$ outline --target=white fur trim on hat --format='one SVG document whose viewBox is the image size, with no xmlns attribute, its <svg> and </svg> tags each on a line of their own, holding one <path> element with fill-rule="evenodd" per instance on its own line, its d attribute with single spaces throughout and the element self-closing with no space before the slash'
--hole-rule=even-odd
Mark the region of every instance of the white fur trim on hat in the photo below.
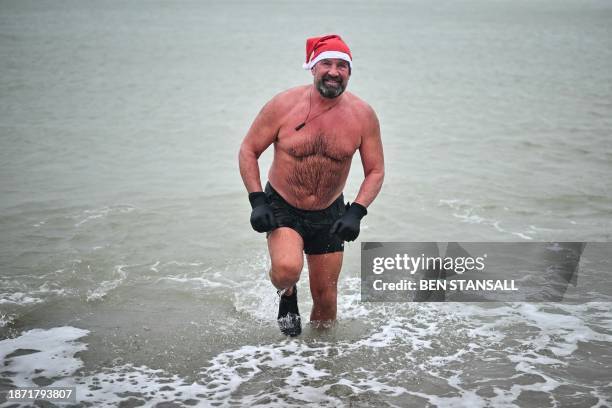
<svg viewBox="0 0 612 408">
<path fill-rule="evenodd" d="M 352 70 L 352 61 L 349 55 L 343 52 L 337 51 L 324 51 L 318 55 L 312 60 L 308 63 L 303 63 L 303 68 L 307 70 L 311 69 L 315 64 L 323 59 L 329 59 L 333 58 L 340 59 L 347 61 Z"/>
</svg>

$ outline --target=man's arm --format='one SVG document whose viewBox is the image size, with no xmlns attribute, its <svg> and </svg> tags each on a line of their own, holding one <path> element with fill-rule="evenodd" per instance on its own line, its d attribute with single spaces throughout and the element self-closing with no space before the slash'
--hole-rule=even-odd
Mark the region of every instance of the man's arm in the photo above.
<svg viewBox="0 0 612 408">
<path fill-rule="evenodd" d="M 367 208 L 374 200 L 380 191 L 384 178 L 384 158 L 380 132 L 380 128 L 378 119 L 373 109 L 368 106 L 370 118 L 366 127 L 366 131 L 362 138 L 361 144 L 359 149 L 365 177 L 355 201 Z"/>
<path fill-rule="evenodd" d="M 330 234 L 335 234 L 342 239 L 346 241 L 353 241 L 359 236 L 361 219 L 368 213 L 366 208 L 377 196 L 381 188 L 384 177 L 384 160 L 378 120 L 373 110 L 368 106 L 368 115 L 366 124 L 364 127 L 364 132 L 361 138 L 360 154 L 364 170 L 364 180 L 361 185 L 359 192 L 355 200 L 347 209 L 346 213 L 336 221 L 330 230 Z"/>
<path fill-rule="evenodd" d="M 241 177 L 246 188 L 249 193 L 262 191 L 259 166 L 257 161 L 260 156 L 276 139 L 278 132 L 278 103 L 274 97 L 261 110 L 255 119 L 250 128 L 241 145 L 239 153 L 239 165 Z"/>
</svg>

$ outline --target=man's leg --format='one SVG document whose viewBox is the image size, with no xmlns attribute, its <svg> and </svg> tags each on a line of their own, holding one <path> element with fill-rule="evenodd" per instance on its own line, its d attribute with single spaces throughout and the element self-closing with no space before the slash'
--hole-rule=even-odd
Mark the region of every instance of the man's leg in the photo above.
<svg viewBox="0 0 612 408">
<path fill-rule="evenodd" d="M 311 321 L 318 322 L 332 321 L 336 319 L 337 305 L 337 284 L 342 264 L 343 256 L 343 252 L 335 252 L 331 253 L 316 255 L 307 255 L 307 259 L 309 270 L 310 287 L 313 300 L 313 306 L 311 314 Z"/>
<path fill-rule="evenodd" d="M 285 227 L 281 227 L 272 231 L 268 238 L 268 246 L 272 264 L 270 272 L 270 278 L 273 285 L 278 289 L 289 289 L 285 294 L 290 296 L 292 287 L 298 282 L 303 266 L 303 242 L 302 238 L 295 230 Z"/>
<path fill-rule="evenodd" d="M 279 289 L 288 289 L 281 296 L 279 302 L 279 309 L 277 319 L 279 327 L 282 333 L 289 336 L 298 336 L 301 332 L 301 321 L 297 298 L 297 293 L 292 289 L 299 279 L 303 265 L 303 241 L 301 237 L 295 230 L 284 227 L 274 229 L 268 238 L 268 245 L 272 263 L 270 274 L 271 282 Z"/>
</svg>

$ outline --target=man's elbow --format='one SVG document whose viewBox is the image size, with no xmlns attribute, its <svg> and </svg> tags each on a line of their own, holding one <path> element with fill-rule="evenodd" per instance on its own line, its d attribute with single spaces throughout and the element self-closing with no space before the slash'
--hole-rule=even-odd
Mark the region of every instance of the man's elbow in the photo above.
<svg viewBox="0 0 612 408">
<path fill-rule="evenodd" d="M 385 174 L 384 168 L 380 167 L 382 168 L 376 168 L 371 170 L 365 177 L 369 178 L 376 180 L 381 186 L 384 180 Z"/>
<path fill-rule="evenodd" d="M 379 186 L 382 186 L 385 176 L 385 172 L 384 168 L 381 168 L 377 173 Z"/>
<path fill-rule="evenodd" d="M 240 149 L 239 148 L 238 158 L 240 163 L 247 161 L 255 159 L 256 160 L 259 156 L 248 144 L 242 143 Z"/>
<path fill-rule="evenodd" d="M 242 143 L 238 152 L 238 158 L 239 162 L 243 162 L 246 153 L 245 150 L 244 142 L 243 145 Z"/>
</svg>

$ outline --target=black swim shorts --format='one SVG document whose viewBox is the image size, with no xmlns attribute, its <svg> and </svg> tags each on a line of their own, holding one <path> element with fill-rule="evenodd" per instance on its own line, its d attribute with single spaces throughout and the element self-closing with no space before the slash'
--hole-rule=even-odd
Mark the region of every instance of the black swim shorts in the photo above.
<svg viewBox="0 0 612 408">
<path fill-rule="evenodd" d="M 273 210 L 278 226 L 279 227 L 288 227 L 299 233 L 304 242 L 304 252 L 310 255 L 344 251 L 344 243 L 342 239 L 335 235 L 330 235 L 330 230 L 334 223 L 346 212 L 343 195 L 342 193 L 328 208 L 320 210 L 304 210 L 293 207 L 279 194 L 272 187 L 268 181 L 265 191 L 269 203 Z"/>
</svg>

